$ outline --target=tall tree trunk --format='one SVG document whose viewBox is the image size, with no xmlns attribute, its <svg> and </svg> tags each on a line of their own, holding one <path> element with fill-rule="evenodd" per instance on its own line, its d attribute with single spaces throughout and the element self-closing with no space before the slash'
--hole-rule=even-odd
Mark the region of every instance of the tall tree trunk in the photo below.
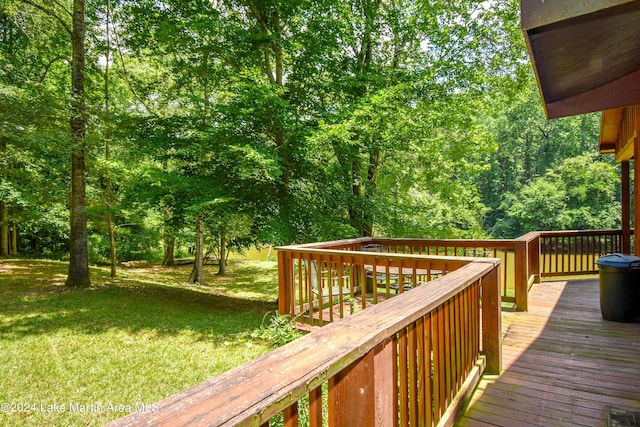
<svg viewBox="0 0 640 427">
<path fill-rule="evenodd" d="M 0 256 L 5 257 L 9 256 L 9 228 L 8 209 L 7 204 L 0 200 Z"/>
<path fill-rule="evenodd" d="M 69 270 L 65 286 L 75 288 L 90 287 L 90 278 L 88 264 L 87 219 L 86 212 L 86 200 L 85 187 L 86 183 L 85 168 L 85 154 L 84 150 L 75 150 L 72 154 L 71 209 L 70 252 Z"/>
<path fill-rule="evenodd" d="M 197 218 L 197 227 L 196 246 L 196 250 L 194 264 L 193 269 L 190 275 L 189 280 L 190 283 L 204 284 L 203 274 L 204 254 L 204 219 L 201 213 Z"/>
<path fill-rule="evenodd" d="M 372 207 L 374 206 L 377 187 L 377 176 L 379 171 L 380 157 L 380 148 L 376 147 L 370 154 L 367 175 L 367 187 L 364 196 L 365 205 L 363 209 L 363 216 L 362 227 L 360 233 L 363 237 L 371 237 L 373 234 L 373 227 L 375 219 L 374 213 Z"/>
<path fill-rule="evenodd" d="M 354 155 L 354 159 L 351 166 L 351 176 L 353 200 L 349 205 L 349 219 L 352 226 L 360 235 L 362 228 L 362 210 L 361 201 L 363 190 L 361 183 L 360 184 L 361 165 L 357 155 Z"/>
<path fill-rule="evenodd" d="M 4 201 L 0 199 L 0 256 L 4 257 L 8 256 L 9 239 L 8 216 L 8 207 Z M 0 172 L 0 178 L 4 179 L 7 175 L 7 166 L 3 163 Z M 4 155 L 6 151 L 6 143 L 2 142 L 0 144 L 0 154 Z"/>
<path fill-rule="evenodd" d="M 164 253 L 162 265 L 165 266 L 175 266 L 175 261 L 174 257 L 175 255 L 175 236 L 174 231 L 172 226 L 168 225 L 172 217 L 172 213 L 171 208 L 165 207 L 163 212 L 164 218 L 164 230 L 163 234 L 164 246 Z M 162 164 L 164 174 L 168 173 L 168 164 L 166 160 Z"/>
<path fill-rule="evenodd" d="M 261 44 L 257 53 L 262 55 L 262 70 L 269 81 L 277 87 L 283 101 L 287 101 L 289 96 L 285 87 L 284 70 L 284 52 L 282 46 L 282 32 L 285 25 L 282 21 L 278 10 L 265 10 L 264 3 L 254 0 L 246 0 L 249 11 L 256 21 L 262 35 L 267 42 Z M 277 194 L 281 223 L 287 227 L 285 241 L 292 241 L 296 239 L 295 232 L 291 226 L 291 206 L 290 183 L 292 175 L 292 166 L 293 162 L 286 129 L 282 121 L 274 116 L 274 123 L 269 132 L 273 139 L 282 162 L 281 184 L 277 190 Z"/>
<path fill-rule="evenodd" d="M 532 170 L 531 147 L 531 143 L 528 132 L 525 134 L 524 155 L 524 160 L 525 182 L 530 182 L 533 177 Z"/>
<path fill-rule="evenodd" d="M 18 252 L 17 245 L 17 224 L 14 220 L 13 222 L 12 220 L 10 233 L 11 235 L 11 254 L 13 257 L 17 256 Z"/>
<path fill-rule="evenodd" d="M 88 262 L 87 223 L 86 204 L 86 175 L 85 152 L 86 110 L 84 95 L 84 52 L 85 30 L 85 0 L 74 0 L 72 42 L 73 59 L 72 64 L 72 86 L 73 90 L 72 113 L 70 122 L 73 146 L 70 206 L 70 255 L 68 276 L 65 283 L 65 287 L 78 288 L 91 286 Z"/>
<path fill-rule="evenodd" d="M 164 228 L 164 238 L 163 236 L 164 244 L 164 254 L 162 264 L 164 266 L 171 266 L 175 265 L 174 252 L 175 254 L 175 236 L 173 236 L 171 232 L 170 227 L 166 226 Z"/>
<path fill-rule="evenodd" d="M 107 0 L 106 23 L 106 36 L 107 46 L 106 55 L 104 91 L 105 103 L 105 160 L 109 168 L 110 152 L 111 130 L 110 111 L 109 84 L 110 41 L 110 4 Z M 110 263 L 111 267 L 110 276 L 115 278 L 117 274 L 117 259 L 115 241 L 115 227 L 113 221 L 113 215 L 111 211 L 113 203 L 113 197 L 112 186 L 109 169 L 107 169 L 105 196 L 106 202 L 106 218 L 108 229 L 110 248 Z"/>
<path fill-rule="evenodd" d="M 226 259 L 227 255 L 226 246 L 227 242 L 226 241 L 226 230 L 224 224 L 220 229 L 220 240 L 219 265 L 219 269 L 217 274 L 221 276 L 226 276 Z"/>
<path fill-rule="evenodd" d="M 107 171 L 105 194 L 106 204 L 106 211 L 107 209 L 106 218 L 109 238 L 110 256 L 110 266 L 111 264 L 110 277 L 117 277 L 117 260 L 115 236 L 115 227 L 111 210 L 113 205 L 113 198 L 112 185 L 110 175 L 110 171 Z M 108 166 L 110 157 L 110 124 L 107 118 L 107 126 L 105 148 L 105 159 Z"/>
<path fill-rule="evenodd" d="M 111 266 L 110 275 L 112 277 L 117 277 L 117 260 L 115 238 L 115 228 L 114 226 L 111 211 L 107 215 L 108 230 L 109 234 L 110 250 L 110 262 Z"/>
<path fill-rule="evenodd" d="M 351 156 L 353 160 L 352 167 L 352 193 L 354 200 L 349 209 L 350 223 L 357 231 L 360 237 L 368 237 L 372 235 L 374 218 L 371 204 L 375 203 L 374 196 L 380 152 L 379 147 L 369 154 L 369 163 L 367 167 L 367 183 L 363 184 L 363 166 L 361 156 L 364 145 L 353 144 Z M 360 48 L 357 55 L 356 72 L 361 78 L 362 83 L 355 89 L 358 96 L 364 98 L 370 90 L 366 77 L 370 70 L 373 59 L 373 33 L 376 29 L 375 22 L 381 4 L 381 0 L 363 1 L 361 5 L 365 19 Z M 357 134 L 356 139 L 361 138 Z"/>
</svg>

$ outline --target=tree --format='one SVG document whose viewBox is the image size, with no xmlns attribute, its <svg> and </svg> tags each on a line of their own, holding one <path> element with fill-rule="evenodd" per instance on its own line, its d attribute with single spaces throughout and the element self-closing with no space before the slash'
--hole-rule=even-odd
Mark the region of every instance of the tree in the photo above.
<svg viewBox="0 0 640 427">
<path fill-rule="evenodd" d="M 541 230 L 586 229 L 609 229 L 619 226 L 619 203 L 616 199 L 616 184 L 618 176 L 615 166 L 592 154 L 570 158 L 548 170 L 545 175 L 534 180 L 523 188 L 508 204 L 507 211 L 508 219 L 500 224 L 507 229 L 509 234 L 518 235 L 531 231 Z"/>
<path fill-rule="evenodd" d="M 180 173 L 182 177 L 193 180 L 195 186 L 204 177 L 209 177 L 207 189 L 190 201 L 185 200 L 185 206 L 199 206 L 205 202 L 200 195 L 212 202 L 221 197 L 242 197 L 246 209 L 253 209 L 254 216 L 266 218 L 273 205 L 272 200 L 283 196 L 282 190 L 274 184 L 274 175 L 283 171 L 274 166 L 286 150 L 283 146 L 276 152 L 284 133 L 275 118 L 282 103 L 282 95 L 274 88 L 282 78 L 282 69 L 277 54 L 271 54 L 271 50 L 279 48 L 256 46 L 262 66 L 247 60 L 246 51 L 256 39 L 249 40 L 243 25 L 256 25 L 256 31 L 263 31 L 265 25 L 277 26 L 277 18 L 268 17 L 253 4 L 243 4 L 242 27 L 236 24 L 233 13 L 226 23 L 219 18 L 224 7 L 215 8 L 208 2 L 169 2 L 167 7 L 155 14 L 152 19 L 140 17 L 147 23 L 145 45 L 171 73 L 168 90 L 156 99 L 171 104 L 171 109 L 156 108 L 152 115 L 140 120 L 149 122 L 149 133 L 164 136 L 152 140 L 145 136 L 144 144 L 161 142 L 163 148 L 152 155 L 167 168 Z M 167 219 L 180 217 L 175 206 L 165 205 Z M 148 17 L 148 11 L 157 5 L 147 5 L 132 11 Z M 131 48 L 137 49 L 138 40 L 131 40 Z M 193 215 L 198 216 L 197 210 L 184 208 Z M 257 226 L 253 231 L 255 240 L 260 232 Z M 239 36 L 246 38 L 240 44 L 236 41 Z M 166 56 L 167 50 L 175 52 L 174 56 Z M 270 65 L 273 57 L 277 65 Z M 234 230 L 225 229 L 232 235 Z M 230 48 L 222 50 L 219 45 Z M 167 30 L 156 31 L 160 27 Z M 257 222 L 266 223 L 266 219 Z"/>
<path fill-rule="evenodd" d="M 617 165 L 610 163 L 610 159 L 605 159 L 592 153 L 569 158 L 558 167 L 558 173 L 566 189 L 567 195 L 567 213 L 571 220 L 570 228 L 575 229 L 610 229 L 620 227 L 620 203 L 617 197 L 617 185 L 620 175 Z"/>
<path fill-rule="evenodd" d="M 204 274 L 203 270 L 204 260 L 204 213 L 200 212 L 197 216 L 196 221 L 196 237 L 195 254 L 194 265 L 188 280 L 189 282 L 204 285 Z"/>
<path fill-rule="evenodd" d="M 84 62 L 85 58 L 85 0 L 74 0 L 69 11 L 66 4 L 58 2 L 48 3 L 35 0 L 18 0 L 23 4 L 50 18 L 58 24 L 70 38 L 72 50 L 71 66 L 72 70 L 71 87 L 72 91 L 69 121 L 71 133 L 71 180 L 70 203 L 70 258 L 68 275 L 65 285 L 69 287 L 83 287 L 90 286 L 90 280 L 88 264 L 86 194 L 85 136 L 87 119 L 87 108 L 85 98 Z M 44 80 L 54 63 L 65 60 L 65 56 L 56 56 L 48 63 L 40 80 Z"/>
<path fill-rule="evenodd" d="M 59 115 L 67 106 L 66 100 L 69 87 L 60 83 L 67 81 L 69 68 L 65 66 L 64 47 L 57 42 L 67 35 L 66 30 L 46 14 L 28 14 L 12 2 L 5 2 L 0 9 L 0 109 L 0 199 L 7 209 L 11 251 L 14 255 L 21 245 L 21 251 L 27 251 L 36 246 L 46 251 L 65 251 L 68 243 L 68 224 L 60 224 L 57 220 L 59 204 L 69 201 L 64 194 L 69 175 L 63 172 L 68 166 L 68 158 L 63 155 L 69 143 L 69 127 L 68 116 Z M 53 225 L 42 236 L 41 244 L 35 245 L 32 229 L 38 229 L 47 222 Z M 37 32 L 40 37 L 32 37 L 31 32 Z"/>
<path fill-rule="evenodd" d="M 111 36 L 110 32 L 111 20 L 111 8 L 109 0 L 107 0 L 105 8 L 105 36 L 106 40 L 105 57 L 104 86 L 104 96 L 105 148 L 105 161 L 108 165 L 111 159 L 111 126 L 110 95 L 109 76 L 111 57 Z M 116 277 L 117 273 L 117 262 L 115 236 L 115 229 L 112 210 L 114 201 L 111 174 L 107 171 L 104 195 L 105 199 L 106 217 L 109 239 L 109 249 L 111 269 L 110 272 L 111 277 Z"/>
<path fill-rule="evenodd" d="M 332 168 L 326 173 L 327 187 L 321 189 L 333 199 L 326 202 L 333 212 L 344 214 L 335 221 L 349 224 L 339 228 L 351 236 L 401 232 L 408 234 L 451 235 L 456 226 L 463 228 L 464 235 L 478 235 L 485 210 L 474 187 L 481 163 L 490 146 L 491 136 L 473 121 L 479 106 L 494 77 L 511 71 L 520 56 L 507 57 L 512 50 L 511 37 L 502 37 L 506 32 L 516 33 L 502 18 L 517 12 L 517 2 L 504 2 L 489 8 L 479 2 L 434 2 L 416 5 L 412 2 L 369 2 L 354 2 L 339 10 L 342 16 L 330 22 L 319 12 L 313 37 L 322 37 L 322 45 L 328 47 L 316 68 L 322 70 L 306 82 L 307 97 L 319 99 L 316 111 L 319 126 L 311 138 L 315 143 L 314 150 L 322 154 L 319 168 Z M 419 201 L 429 200 L 432 212 L 452 212 L 448 215 L 438 215 L 440 227 Z M 395 219 L 406 220 L 404 228 Z"/>
<path fill-rule="evenodd" d="M 567 207 L 566 202 L 567 195 L 564 188 L 557 185 L 558 178 L 551 173 L 533 181 L 530 185 L 524 187 L 509 206 L 507 213 L 516 223 L 516 229 L 515 234 L 522 234 L 528 231 L 555 230 L 564 230 L 571 223 L 566 211 Z"/>
<path fill-rule="evenodd" d="M 72 168 L 70 207 L 71 228 L 70 233 L 70 255 L 68 275 L 64 286 L 74 288 L 81 288 L 90 286 L 90 281 L 87 234 L 86 169 L 85 156 L 86 150 L 85 137 L 87 118 L 85 95 L 85 79 L 84 75 L 85 49 L 85 0 L 73 0 L 73 22 L 71 38 L 72 43 L 72 83 L 71 126 L 72 148 L 71 158 Z"/>
<path fill-rule="evenodd" d="M 517 73 L 503 77 L 496 84 L 497 92 L 492 92 L 486 99 L 486 105 L 479 109 L 478 118 L 495 142 L 495 148 L 486 160 L 488 167 L 485 172 L 478 176 L 477 185 L 483 195 L 483 201 L 490 209 L 485 219 L 485 228 L 489 230 L 497 237 L 515 237 L 503 234 L 511 227 L 504 224 L 507 211 L 522 189 L 547 172 L 551 168 L 569 158 L 596 151 L 598 142 L 599 122 L 599 114 L 594 114 L 577 117 L 571 117 L 549 121 L 545 118 L 537 86 L 532 73 L 527 66 L 527 72 L 523 74 Z"/>
<path fill-rule="evenodd" d="M 4 201 L 0 201 L 0 256 L 5 257 L 9 255 L 9 226 L 8 209 Z"/>
</svg>

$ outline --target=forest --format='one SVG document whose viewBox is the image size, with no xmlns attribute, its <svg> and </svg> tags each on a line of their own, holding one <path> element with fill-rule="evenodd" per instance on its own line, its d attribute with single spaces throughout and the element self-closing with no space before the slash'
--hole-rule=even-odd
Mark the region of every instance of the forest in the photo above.
<svg viewBox="0 0 640 427">
<path fill-rule="evenodd" d="M 69 260 L 68 287 L 89 286 L 88 264 L 112 264 L 112 275 L 120 261 L 161 260 L 166 266 L 189 251 L 225 259 L 229 250 L 239 251 L 255 244 L 277 245 L 362 236 L 445 238 L 513 238 L 531 230 L 604 229 L 619 227 L 619 170 L 612 158 L 597 155 L 600 114 L 546 121 L 519 24 L 519 1 L 437 0 L 39 0 L 1 0 L 0 17 L 0 256 L 44 257 Z"/>
</svg>

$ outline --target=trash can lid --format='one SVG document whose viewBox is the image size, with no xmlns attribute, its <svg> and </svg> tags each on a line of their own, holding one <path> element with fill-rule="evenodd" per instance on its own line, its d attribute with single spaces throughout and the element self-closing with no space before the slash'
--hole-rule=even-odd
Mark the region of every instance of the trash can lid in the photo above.
<svg viewBox="0 0 640 427">
<path fill-rule="evenodd" d="M 629 267 L 631 263 L 640 263 L 640 257 L 631 255 L 615 253 L 613 254 L 604 256 L 599 258 L 595 263 L 595 264 L 599 265 L 617 267 L 623 267 L 621 268 Z"/>
</svg>

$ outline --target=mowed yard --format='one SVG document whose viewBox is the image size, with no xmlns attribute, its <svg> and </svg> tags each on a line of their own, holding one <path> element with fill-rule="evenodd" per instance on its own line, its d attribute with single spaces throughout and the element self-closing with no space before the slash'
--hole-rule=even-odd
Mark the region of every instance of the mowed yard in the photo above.
<svg viewBox="0 0 640 427">
<path fill-rule="evenodd" d="M 109 277 L 108 268 L 92 267 L 92 288 L 72 292 L 63 288 L 68 264 L 56 261 L 8 259 L 0 262 L 0 426 L 63 426 L 102 425 L 136 410 L 154 410 L 153 403 L 230 369 L 269 351 L 269 344 L 256 336 L 266 313 L 277 311 L 277 268 L 275 262 L 231 261 L 227 277 L 216 277 L 217 266 L 205 266 L 206 287 L 185 284 L 192 266 L 165 268 L 155 265 L 140 265 L 121 268 L 117 278 Z"/>
</svg>

